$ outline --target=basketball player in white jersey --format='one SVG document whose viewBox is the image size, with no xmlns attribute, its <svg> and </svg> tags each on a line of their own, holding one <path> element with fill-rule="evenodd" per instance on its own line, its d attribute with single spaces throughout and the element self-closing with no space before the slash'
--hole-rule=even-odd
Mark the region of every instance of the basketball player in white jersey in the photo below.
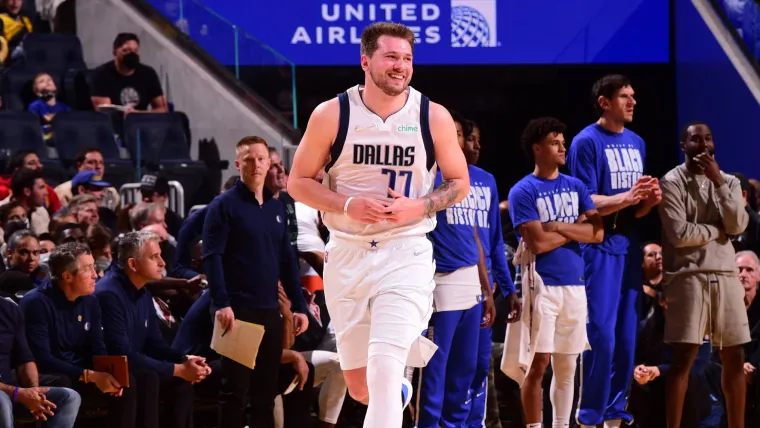
<svg viewBox="0 0 760 428">
<path fill-rule="evenodd" d="M 364 424 L 365 428 L 401 428 L 402 409 L 411 394 L 409 382 L 402 380 L 411 348 L 420 346 L 418 341 L 431 316 L 434 265 L 431 242 L 425 237 L 435 226 L 435 213 L 462 200 L 469 193 L 469 180 L 466 162 L 457 140 L 457 132 L 451 116 L 445 108 L 430 101 L 411 87 L 414 33 L 402 24 L 384 22 L 372 24 L 364 30 L 361 41 L 361 65 L 365 73 L 365 82 L 318 106 L 314 111 L 294 158 L 288 189 L 296 200 L 320 210 L 331 235 L 325 251 L 324 281 L 327 304 L 336 332 L 339 358 L 351 397 L 369 405 Z M 433 191 L 437 165 L 443 177 L 443 183 Z M 326 173 L 322 185 L 314 179 L 324 166 Z"/>
</svg>

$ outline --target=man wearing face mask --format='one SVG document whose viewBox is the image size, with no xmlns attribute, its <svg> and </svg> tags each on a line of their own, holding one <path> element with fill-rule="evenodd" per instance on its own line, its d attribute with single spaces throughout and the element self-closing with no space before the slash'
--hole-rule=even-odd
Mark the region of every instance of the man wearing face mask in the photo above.
<svg viewBox="0 0 760 428">
<path fill-rule="evenodd" d="M 101 105 L 118 105 L 126 107 L 125 114 L 150 110 L 151 113 L 168 112 L 167 105 L 158 75 L 153 68 L 140 62 L 140 42 L 138 37 L 131 33 L 119 33 L 113 43 L 113 51 L 114 59 L 96 68 L 93 75 L 92 94 L 91 100 L 96 111 L 101 111 Z"/>
</svg>

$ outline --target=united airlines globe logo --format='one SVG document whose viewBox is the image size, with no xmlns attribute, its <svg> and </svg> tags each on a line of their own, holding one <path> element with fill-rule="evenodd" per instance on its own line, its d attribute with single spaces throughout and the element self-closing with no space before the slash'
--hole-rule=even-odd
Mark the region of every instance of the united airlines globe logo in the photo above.
<svg viewBox="0 0 760 428">
<path fill-rule="evenodd" d="M 486 17 L 477 10 L 468 6 L 454 6 L 451 10 L 451 47 L 490 47 L 491 30 Z"/>
</svg>

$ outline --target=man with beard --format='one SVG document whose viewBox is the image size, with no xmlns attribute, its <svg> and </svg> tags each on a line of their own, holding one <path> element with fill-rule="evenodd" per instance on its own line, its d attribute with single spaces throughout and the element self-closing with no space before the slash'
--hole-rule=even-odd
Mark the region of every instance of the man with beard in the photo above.
<svg viewBox="0 0 760 428">
<path fill-rule="evenodd" d="M 313 112 L 304 136 L 296 152 L 287 190 L 295 199 L 324 213 L 323 219 L 331 234 L 325 253 L 324 283 L 328 310 L 333 317 L 341 366 L 351 396 L 362 403 L 369 403 L 364 428 L 398 428 L 402 426 L 402 409 L 411 396 L 411 385 L 404 379 L 405 365 L 425 366 L 432 349 L 421 335 L 430 318 L 434 268 L 431 243 L 425 237 L 436 225 L 435 213 L 463 200 L 469 192 L 469 180 L 465 158 L 458 144 L 456 127 L 448 111 L 409 86 L 413 71 L 414 32 L 404 25 L 380 21 L 365 28 L 361 40 L 361 64 L 366 81 L 319 105 Z M 441 185 L 433 191 L 437 163 L 442 175 Z M 323 184 L 315 179 L 323 167 L 326 172 Z M 420 351 L 423 347 L 428 351 L 424 356 Z"/>
<path fill-rule="evenodd" d="M 623 75 L 606 75 L 593 84 L 592 98 L 600 119 L 581 131 L 573 140 L 568 153 L 567 164 L 572 175 L 580 179 L 590 191 L 592 199 L 604 222 L 605 231 L 604 242 L 597 244 L 581 244 L 585 268 L 584 277 L 586 285 L 589 318 L 587 326 L 590 349 L 583 354 L 581 391 L 577 414 L 577 421 L 586 428 L 604 423 L 606 428 L 618 428 L 622 421 L 630 423 L 633 417 L 626 410 L 627 397 L 634 366 L 634 357 L 640 295 L 642 290 L 641 273 L 641 254 L 635 229 L 635 219 L 645 216 L 660 202 L 661 194 L 656 178 L 643 175 L 647 148 L 642 138 L 625 126 L 632 121 L 636 102 L 630 80 Z"/>
<path fill-rule="evenodd" d="M 140 63 L 140 42 L 138 37 L 131 33 L 119 33 L 113 41 L 113 50 L 114 60 L 101 65 L 94 70 L 93 74 L 92 95 L 91 100 L 96 111 L 101 111 L 101 106 L 114 104 L 126 107 L 125 114 L 148 110 L 149 106 L 151 113 L 167 112 L 168 109 L 158 75 L 152 67 Z"/>
<path fill-rule="evenodd" d="M 744 290 L 736 275 L 735 254 L 730 237 L 743 233 L 749 220 L 738 179 L 721 171 L 714 156 L 715 148 L 711 129 L 703 122 L 694 122 L 686 125 L 681 134 L 681 146 L 687 161 L 668 172 L 662 179 L 662 206 L 659 211 L 663 230 L 663 265 L 667 314 L 665 318 L 664 341 L 672 345 L 673 359 L 667 382 L 667 419 L 669 427 L 680 427 L 689 372 L 705 336 L 709 335 L 714 346 L 719 347 L 722 364 L 722 385 L 724 390 L 729 427 L 744 427 L 745 398 L 744 359 L 743 345 L 750 341 L 747 313 L 744 307 Z"/>
</svg>

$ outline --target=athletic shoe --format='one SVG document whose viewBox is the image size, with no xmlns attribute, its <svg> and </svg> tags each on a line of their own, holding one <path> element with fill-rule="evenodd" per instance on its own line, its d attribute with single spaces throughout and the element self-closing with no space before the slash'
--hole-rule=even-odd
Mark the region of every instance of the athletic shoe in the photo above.
<svg viewBox="0 0 760 428">
<path fill-rule="evenodd" d="M 402 410 L 406 408 L 409 404 L 411 400 L 413 390 L 411 382 L 405 378 L 402 378 Z"/>
</svg>

